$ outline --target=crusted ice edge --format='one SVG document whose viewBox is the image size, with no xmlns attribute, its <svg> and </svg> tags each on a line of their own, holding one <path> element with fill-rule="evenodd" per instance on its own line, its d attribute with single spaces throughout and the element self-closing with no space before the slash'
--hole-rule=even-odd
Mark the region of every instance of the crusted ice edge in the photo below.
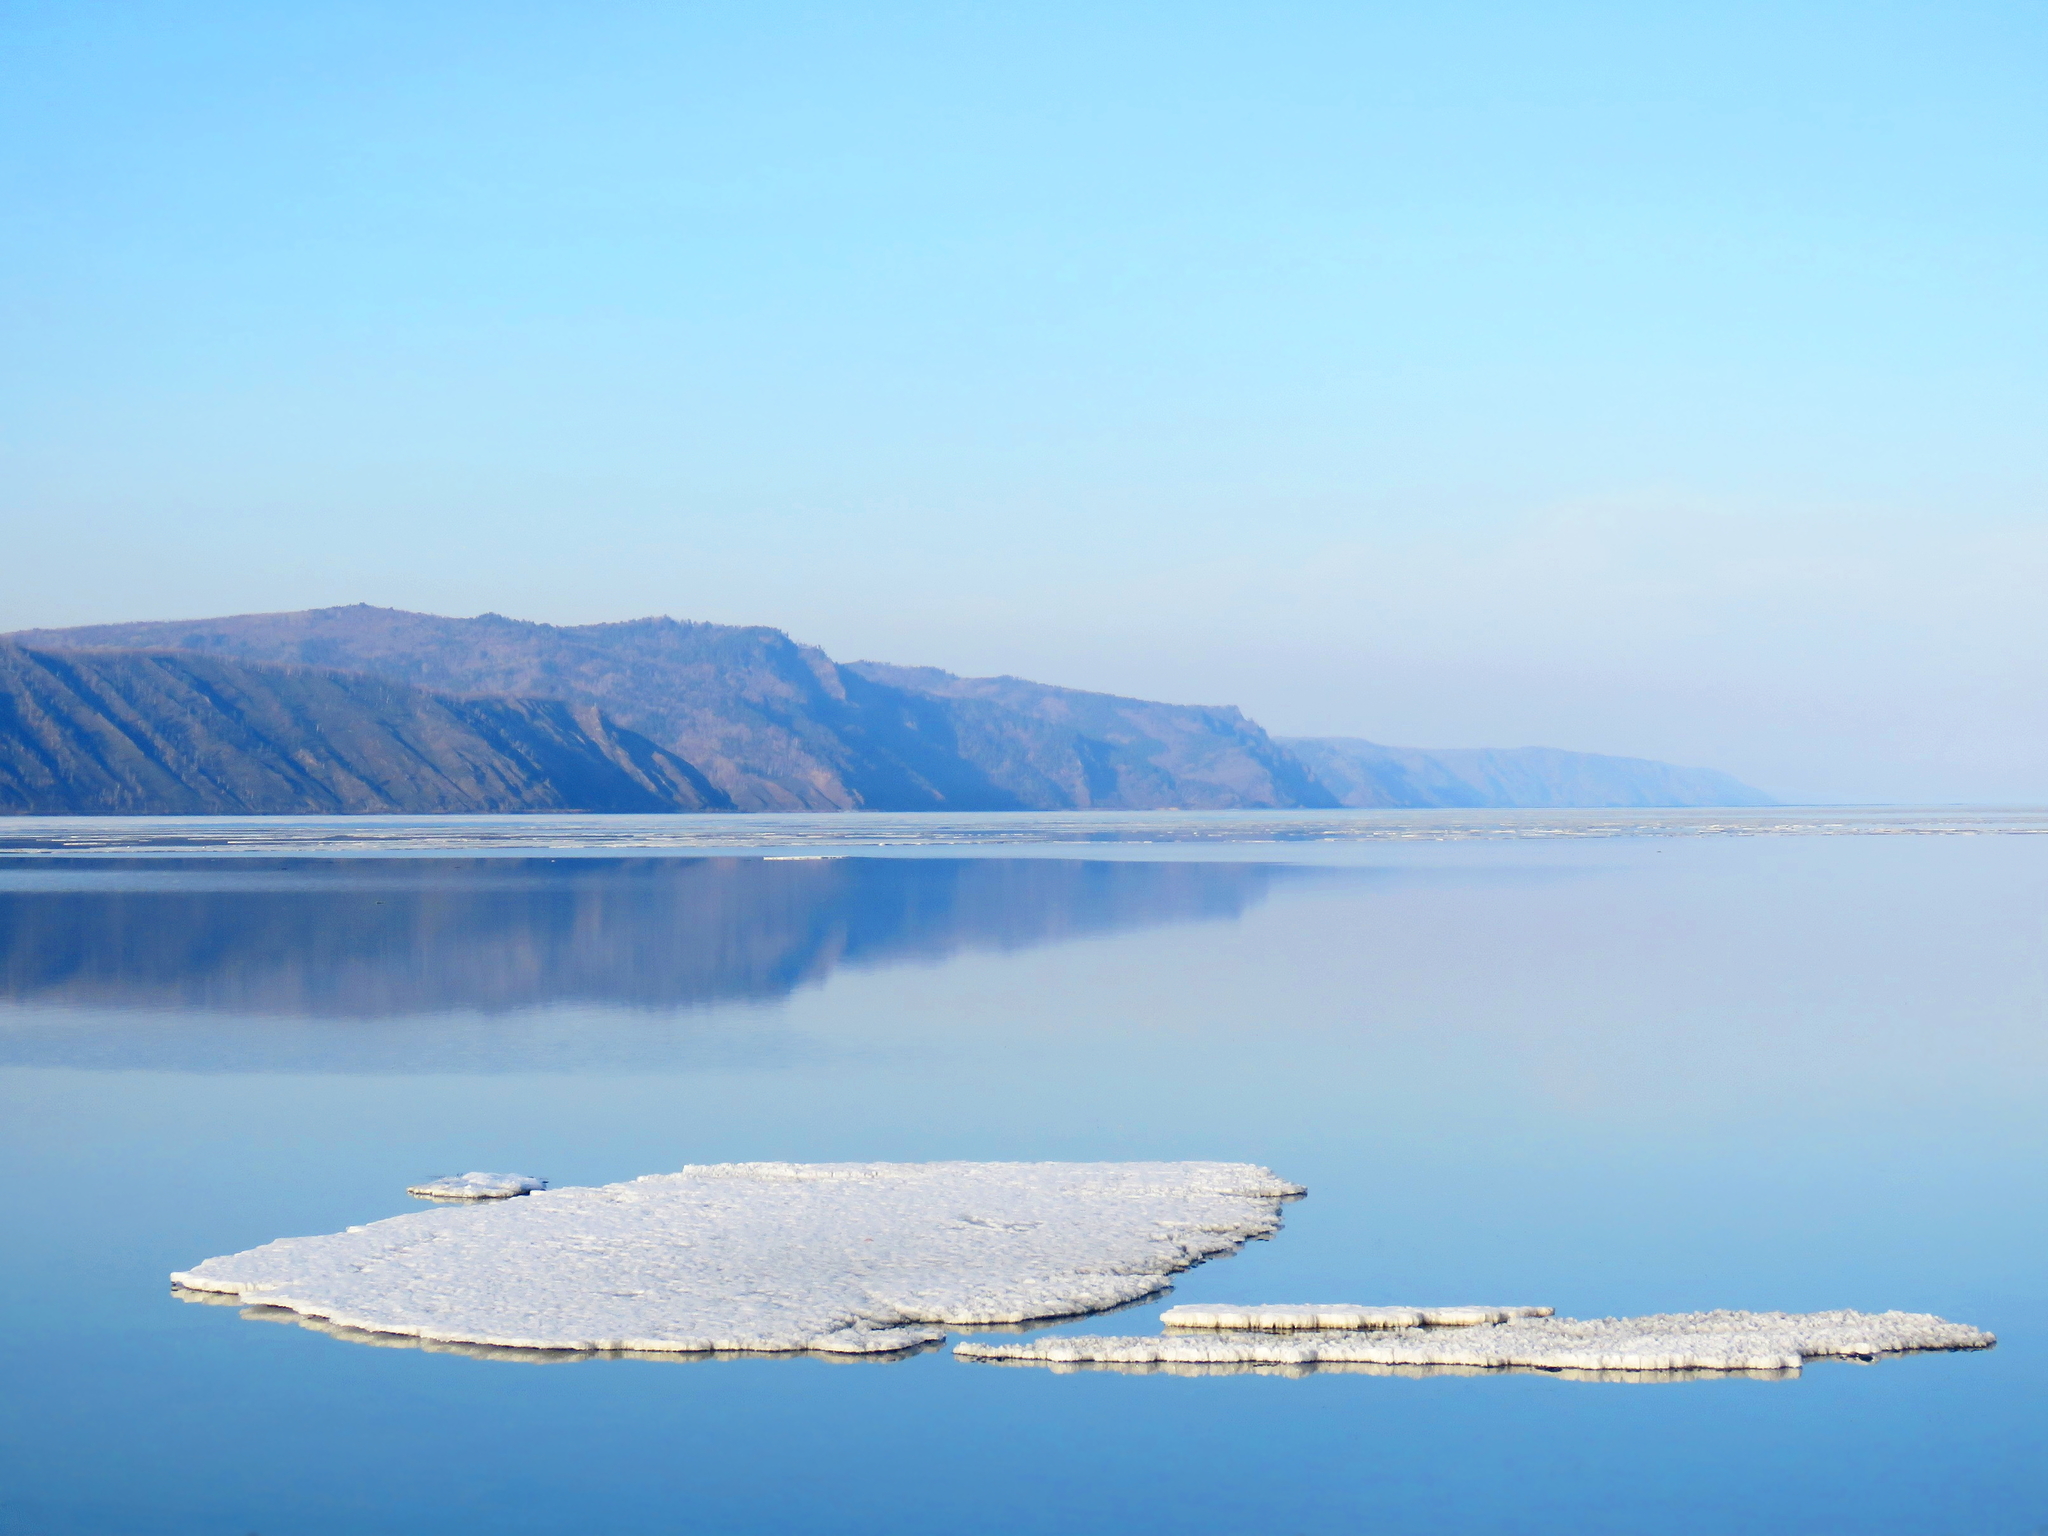
<svg viewBox="0 0 2048 1536">
<path fill-rule="evenodd" d="M 1609 1372 L 1726 1371 L 1796 1372 L 1805 1360 L 1830 1356 L 1866 1358 L 1909 1351 L 1983 1349 L 1995 1344 L 1994 1335 L 1927 1314 L 1837 1311 L 1802 1314 L 1716 1311 L 1591 1320 L 1528 1317 L 1452 1330 L 1425 1328 L 1320 1333 L 1315 1338 L 1242 1330 L 1127 1337 L 1054 1335 L 1014 1342 L 969 1339 L 955 1346 L 955 1354 L 970 1359 L 1056 1363 L 1227 1365 L 1367 1364 L 1389 1366 L 1451 1366 Z"/>
<path fill-rule="evenodd" d="M 1542 1307 L 1449 1306 L 1445 1307 L 1374 1306 L 1350 1304 L 1287 1305 L 1230 1305 L 1210 1303 L 1175 1306 L 1161 1313 L 1161 1321 L 1167 1328 L 1216 1329 L 1263 1331 L 1362 1330 L 1432 1327 L 1475 1326 L 1500 1323 L 1517 1318 L 1552 1316 L 1554 1308 Z"/>
<path fill-rule="evenodd" d="M 461 1175 L 432 1180 L 408 1187 L 406 1193 L 416 1197 L 436 1199 L 500 1199 L 526 1195 L 547 1189 L 547 1180 L 521 1175 L 473 1171 Z"/>
<path fill-rule="evenodd" d="M 944 1327 L 1005 1324 L 1092 1313 L 1158 1293 L 1175 1273 L 1278 1230 L 1280 1201 L 1304 1191 L 1259 1166 L 1223 1163 L 922 1163 L 702 1165 L 607 1186 L 552 1189 L 517 1199 L 449 1204 L 322 1236 L 283 1239 L 172 1274 L 175 1286 L 224 1294 L 362 1332 L 498 1348 L 587 1351 L 896 1353 L 944 1338 Z"/>
</svg>

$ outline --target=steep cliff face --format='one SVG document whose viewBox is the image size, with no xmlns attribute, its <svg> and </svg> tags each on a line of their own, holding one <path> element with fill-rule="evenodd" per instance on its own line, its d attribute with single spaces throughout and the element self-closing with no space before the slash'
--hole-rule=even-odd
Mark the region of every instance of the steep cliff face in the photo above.
<svg viewBox="0 0 2048 1536">
<path fill-rule="evenodd" d="M 773 629 L 645 619 L 613 624 L 561 627 L 499 617 L 451 618 L 360 606 L 306 612 L 23 632 L 16 640 L 39 647 L 139 646 L 362 671 L 432 689 L 559 698 L 593 706 L 695 766 L 739 810 L 1120 808 L 1333 805 L 1336 800 L 1234 708 L 1165 705 L 1003 679 L 963 679 L 932 669 L 839 663 Z"/>
<path fill-rule="evenodd" d="M 1011 677 L 964 678 L 937 669 L 856 661 L 841 670 L 946 704 L 957 749 L 974 766 L 1029 807 L 1156 808 L 1214 809 L 1336 806 L 1337 801 L 1302 765 L 1234 707 L 1175 705 L 1049 686 Z"/>
<path fill-rule="evenodd" d="M 500 617 L 451 618 L 357 605 L 304 612 L 26 632 L 12 637 L 24 644 L 47 646 L 145 646 L 369 672 L 431 689 L 555 698 L 597 706 L 621 726 L 647 737 L 698 768 L 719 793 L 741 810 L 922 809 L 1008 809 L 1019 804 L 951 751 L 945 714 L 912 696 L 846 676 L 825 654 L 770 628 L 688 623 L 662 618 L 589 626 L 555 626 Z"/>
<path fill-rule="evenodd" d="M 37 675 L 54 674 L 52 657 L 94 647 L 145 648 L 159 657 L 124 674 L 135 688 L 168 687 L 178 657 L 190 665 L 180 699 L 122 705 L 110 672 L 100 685 L 109 714 L 95 727 L 85 693 L 44 713 L 67 720 L 73 756 L 42 759 L 21 726 L 0 720 L 18 782 L 47 803 L 73 775 L 92 804 L 160 811 L 234 802 L 398 809 L 736 809 L 752 811 L 1517 806 L 1759 805 L 1769 798 L 1723 774 L 1638 760 L 1542 749 L 1425 751 L 1344 738 L 1275 739 L 1233 707 L 1174 705 L 1043 685 L 1011 677 L 965 678 L 938 669 L 863 662 L 844 665 L 772 628 L 648 620 L 561 627 L 488 614 L 466 620 L 358 605 L 302 612 L 24 632 L 8 638 L 45 655 Z M 168 754 L 207 660 L 358 673 L 292 685 L 338 713 L 314 737 L 353 740 L 338 721 L 358 718 L 361 765 L 324 758 L 317 789 L 302 762 L 281 683 L 253 686 L 235 728 L 215 722 L 212 757 L 172 759 Z M 165 712 L 158 748 L 119 748 L 121 709 Z M 436 742 L 433 772 L 413 765 L 412 740 Z M 593 753 L 627 777 L 585 777 Z M 121 767 L 100 766 L 89 743 L 104 739 Z M 264 766 L 230 766 L 233 742 Z M 368 694 L 372 678 L 410 693 Z"/>
<path fill-rule="evenodd" d="M 552 700 L 446 697 L 382 678 L 310 668 L 269 666 L 186 652 L 95 650 L 41 652 L 0 642 L 0 812 L 15 814 L 232 814 L 570 811 L 645 812 L 719 808 L 726 802 L 689 764 L 605 719 L 596 709 Z"/>
<path fill-rule="evenodd" d="M 1770 797 L 1724 773 L 1646 760 L 1537 747 L 1512 749 L 1423 749 L 1390 747 L 1355 738 L 1282 738 L 1283 744 L 1348 807 L 1565 807 L 1614 808 L 1760 806 L 1776 803 Z"/>
</svg>

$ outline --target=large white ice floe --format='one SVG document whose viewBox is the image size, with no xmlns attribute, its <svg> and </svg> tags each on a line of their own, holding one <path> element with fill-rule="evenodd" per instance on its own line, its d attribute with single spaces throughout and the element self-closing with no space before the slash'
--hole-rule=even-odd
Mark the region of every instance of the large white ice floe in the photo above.
<svg viewBox="0 0 2048 1536">
<path fill-rule="evenodd" d="M 444 1177 L 408 1187 L 407 1194 L 420 1198 L 465 1200 L 502 1199 L 534 1193 L 545 1189 L 548 1181 L 523 1175 L 471 1171 L 461 1175 Z"/>
<path fill-rule="evenodd" d="M 349 1328 L 445 1343 L 568 1350 L 893 1352 L 942 1339 L 944 1326 L 1005 1324 L 1098 1311 L 1157 1293 L 1174 1273 L 1277 1230 L 1281 1199 L 1303 1192 L 1260 1167 L 1225 1163 L 739 1163 L 695 1167 L 606 1186 L 561 1188 L 512 1199 L 430 1209 L 323 1236 L 283 1239 L 170 1276 L 181 1288 L 224 1293 Z"/>
<path fill-rule="evenodd" d="M 1200 1333 L 1180 1329 L 1158 1336 L 1049 1335 L 1020 1341 L 968 1340 L 955 1348 L 965 1358 L 1059 1364 L 1232 1366 L 1337 1364 L 1539 1369 L 1576 1372 L 1797 1371 L 1805 1359 L 1833 1356 L 1865 1358 L 1902 1351 L 1976 1349 L 1994 1344 L 1993 1335 L 1926 1314 L 1838 1311 L 1802 1314 L 1717 1311 L 1584 1321 L 1535 1315 L 1457 1327 L 1316 1326 L 1287 1333 L 1236 1328 Z"/>
</svg>

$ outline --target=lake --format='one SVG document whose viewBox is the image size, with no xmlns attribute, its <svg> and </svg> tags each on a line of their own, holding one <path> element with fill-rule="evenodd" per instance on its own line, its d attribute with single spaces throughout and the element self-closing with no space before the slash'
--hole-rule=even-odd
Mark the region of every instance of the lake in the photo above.
<svg viewBox="0 0 2048 1536">
<path fill-rule="evenodd" d="M 1602 812 L 55 822 L 0 824 L 0 1130 L 9 1177 L 0 1527 L 26 1533 L 1099 1533 L 1875 1533 L 2022 1536 L 2048 1529 L 2048 1241 L 2048 816 L 1943 812 Z M 1578 1381 L 1553 1375 L 1149 1374 L 972 1364 L 941 1350 L 893 1360 L 501 1357 L 332 1337 L 269 1312 L 178 1301 L 165 1277 L 206 1257 L 420 1209 L 407 1184 L 478 1168 L 591 1185 L 706 1162 L 963 1159 L 1244 1160 L 1308 1186 L 1277 1237 L 1185 1273 L 1170 1296 L 1065 1330 L 1151 1333 L 1164 1306 L 1193 1301 L 1542 1304 L 1579 1317 L 1717 1308 L 1923 1310 L 1998 1333 L 1993 1351 L 1809 1364 L 1797 1379 Z"/>
</svg>

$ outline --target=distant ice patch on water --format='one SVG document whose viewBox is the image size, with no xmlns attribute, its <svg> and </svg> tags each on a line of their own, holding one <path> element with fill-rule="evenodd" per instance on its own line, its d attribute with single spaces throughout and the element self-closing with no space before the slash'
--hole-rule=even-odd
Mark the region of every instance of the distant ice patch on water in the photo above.
<svg viewBox="0 0 2048 1536">
<path fill-rule="evenodd" d="M 1158 1293 L 1175 1273 L 1277 1230 L 1281 1200 L 1303 1192 L 1260 1166 L 1223 1163 L 951 1163 L 713 1164 L 596 1188 L 575 1187 L 410 1213 L 331 1235 L 283 1239 L 171 1275 L 176 1285 L 299 1313 L 344 1328 L 451 1344 L 556 1350 L 890 1353 L 943 1339 L 943 1325 L 997 1325 L 1095 1312 Z"/>
<path fill-rule="evenodd" d="M 500 1199 L 531 1194 L 545 1189 L 548 1181 L 524 1175 L 473 1171 L 465 1174 L 432 1180 L 408 1187 L 407 1194 L 417 1197 L 435 1199 L 468 1200 Z"/>
<path fill-rule="evenodd" d="M 1194 847 L 1241 844 L 1352 843 L 1692 837 L 2048 835 L 2048 813 L 2036 808 L 1774 808 L 1760 809 L 1521 809 L 1162 811 L 711 813 L 636 815 L 482 815 L 251 817 L 7 817 L 0 826 L 0 854 L 47 856 L 304 856 L 342 854 L 462 854 L 752 853 L 786 858 L 878 849 L 953 849 L 1114 844 Z"/>
<path fill-rule="evenodd" d="M 1868 1358 L 1907 1351 L 1983 1349 L 1995 1343 L 1993 1335 L 1927 1314 L 1838 1311 L 1802 1314 L 1714 1311 L 1590 1321 L 1526 1315 L 1491 1324 L 1387 1329 L 1373 1325 L 1287 1332 L 1237 1329 L 1124 1337 L 1053 1335 L 1020 1341 L 968 1340 L 954 1347 L 966 1359 L 1122 1366 L 1312 1366 L 1325 1364 L 1406 1367 L 1531 1368 L 1563 1372 L 1797 1372 L 1805 1360 L 1826 1357 Z"/>
<path fill-rule="evenodd" d="M 1551 1316 L 1553 1308 L 1465 1306 L 1437 1307 L 1371 1306 L 1348 1304 L 1291 1305 L 1240 1305 L 1206 1304 L 1175 1306 L 1161 1313 L 1161 1322 L 1169 1328 L 1218 1329 L 1261 1331 L 1354 1330 L 1485 1325 L 1503 1322 L 1514 1318 Z"/>
</svg>

